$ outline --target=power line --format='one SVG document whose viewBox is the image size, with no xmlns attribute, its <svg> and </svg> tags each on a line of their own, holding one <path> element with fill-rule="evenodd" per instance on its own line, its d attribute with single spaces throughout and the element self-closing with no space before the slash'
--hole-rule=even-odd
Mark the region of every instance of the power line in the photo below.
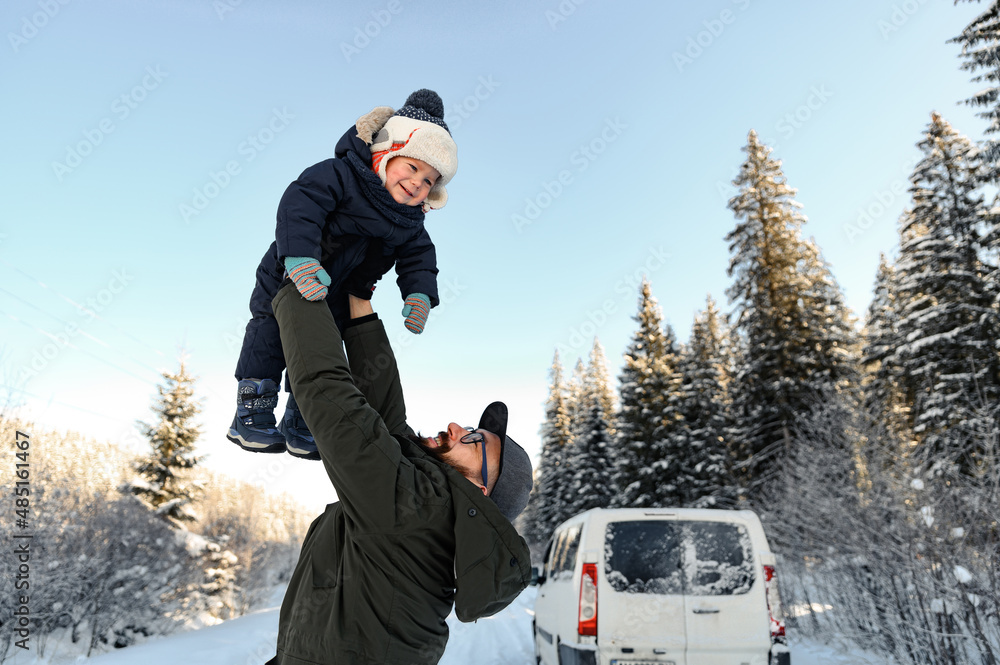
<svg viewBox="0 0 1000 665">
<path fill-rule="evenodd" d="M 99 319 L 122 335 L 145 347 L 156 354 L 162 357 L 166 357 L 166 354 L 109 321 L 93 310 L 83 305 L 76 302 L 72 299 L 46 284 L 17 266 L 11 264 L 4 259 L 0 259 L 0 262 L 33 282 L 42 288 L 50 291 L 82 312 L 88 315 Z"/>
<path fill-rule="evenodd" d="M 72 329 L 75 334 L 79 334 L 110 350 L 112 346 L 100 339 L 86 332 L 78 325 L 70 323 L 26 300 L 4 288 L 0 287 L 0 291 L 29 307 L 46 315 L 62 324 L 66 330 Z M 161 370 L 151 367 L 130 355 L 126 354 L 120 354 L 134 363 L 159 375 L 162 373 Z M 48 337 L 59 344 L 61 342 L 51 334 L 41 329 L 33 328 L 38 332 Z M 75 349 L 82 350 L 77 347 L 67 342 L 68 345 Z M 19 320 L 12 315 L 8 314 L 12 318 Z M 31 325 L 21 321 L 30 327 Z"/>
<path fill-rule="evenodd" d="M 17 300 L 23 304 L 54 319 L 60 323 L 67 327 L 72 325 L 64 321 L 57 316 L 40 308 L 36 305 L 5 289 L 0 286 L 0 291 Z M 78 325 L 76 328 L 78 333 L 107 348 L 112 348 L 109 344 L 81 330 Z M 51 335 L 40 330 L 40 331 L 51 337 Z"/>
<path fill-rule="evenodd" d="M 0 314 L 4 314 L 13 320 L 25 326 L 34 331 L 52 339 L 55 343 L 64 345 L 81 352 L 113 368 L 144 383 L 149 383 L 148 379 L 142 378 L 87 350 L 74 345 L 68 339 L 64 340 L 60 340 L 46 331 L 42 330 L 23 320 L 7 312 L 0 310 Z M 150 369 L 159 375 L 161 373 L 143 365 L 146 369 Z"/>
</svg>

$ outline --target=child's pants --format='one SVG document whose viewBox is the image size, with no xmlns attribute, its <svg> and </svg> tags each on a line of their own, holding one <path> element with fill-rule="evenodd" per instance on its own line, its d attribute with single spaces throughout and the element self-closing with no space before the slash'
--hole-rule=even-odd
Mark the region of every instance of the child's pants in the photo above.
<svg viewBox="0 0 1000 665">
<path fill-rule="evenodd" d="M 283 271 L 278 264 L 276 244 L 272 244 L 256 270 L 256 283 L 252 293 L 249 305 L 252 317 L 247 325 L 240 355 L 235 373 L 235 379 L 272 379 L 278 385 L 286 365 L 281 345 L 278 325 L 274 316 L 271 303 L 284 279 Z M 338 288 L 337 292 L 329 291 L 326 301 L 340 329 L 349 316 L 345 293 L 339 291 L 340 283 L 330 285 Z M 287 379 L 285 390 L 291 392 Z"/>
</svg>

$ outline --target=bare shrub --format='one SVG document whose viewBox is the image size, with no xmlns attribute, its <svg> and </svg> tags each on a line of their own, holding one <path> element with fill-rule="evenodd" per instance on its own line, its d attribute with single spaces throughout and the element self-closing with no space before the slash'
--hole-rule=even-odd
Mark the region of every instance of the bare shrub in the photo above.
<svg viewBox="0 0 1000 665">
<path fill-rule="evenodd" d="M 205 536 L 223 544 L 238 557 L 235 578 L 239 591 L 236 599 L 238 612 L 243 613 L 264 599 L 274 586 L 288 581 L 294 569 L 300 546 L 313 515 L 287 495 L 276 496 L 268 494 L 258 486 L 217 474 L 207 474 L 204 481 L 205 489 L 199 507 L 200 519 L 195 530 Z"/>
<path fill-rule="evenodd" d="M 113 445 L 72 433 L 47 432 L 9 416 L 0 418 L 0 448 L 12 462 L 17 431 L 30 433 L 30 515 L 25 533 L 32 533 L 30 571 L 31 648 L 40 657 L 73 656 L 124 647 L 143 637 L 170 632 L 195 620 L 215 621 L 244 613 L 268 588 L 289 578 L 308 523 L 306 512 L 287 497 L 271 497 L 255 486 L 197 470 L 190 479 L 208 487 L 199 509 L 204 518 L 184 530 L 157 515 L 135 498 L 119 490 L 134 474 L 134 457 Z M 0 603 L 0 664 L 16 652 L 12 604 Z M 0 567 L 0 594 L 5 598 L 15 598 L 15 568 Z M 14 464 L 0 464 L 0 487 L 14 487 Z M 13 520 L 0 521 L 0 538 L 11 544 L 16 526 Z M 57 643 L 79 646 L 72 654 L 46 653 Z"/>
<path fill-rule="evenodd" d="M 894 657 L 898 662 L 930 665 L 961 664 L 996 665 L 1000 651 L 1000 632 L 997 561 L 1000 496 L 997 489 L 996 413 L 993 417 L 994 427 L 979 433 L 985 454 L 974 467 L 975 473 L 963 472 L 958 464 L 918 464 L 910 458 L 908 446 L 875 419 L 831 398 L 798 423 L 793 449 L 778 491 L 770 497 L 764 518 L 784 561 L 783 593 L 795 616 L 790 622 L 796 629 L 822 637 L 835 634 L 862 647 Z"/>
</svg>

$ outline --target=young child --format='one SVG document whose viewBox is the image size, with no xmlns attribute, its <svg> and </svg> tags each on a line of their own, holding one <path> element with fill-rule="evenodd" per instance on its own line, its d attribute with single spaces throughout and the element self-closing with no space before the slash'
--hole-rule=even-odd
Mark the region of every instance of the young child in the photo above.
<svg viewBox="0 0 1000 665">
<path fill-rule="evenodd" d="M 287 381 L 288 400 L 279 426 L 274 415 L 285 360 L 271 302 L 286 274 L 295 284 L 302 297 L 312 301 L 325 299 L 339 325 L 348 318 L 347 293 L 370 299 L 375 282 L 395 264 L 407 329 L 417 334 L 422 332 L 429 310 L 438 304 L 435 249 L 424 226 L 424 213 L 444 206 L 447 200 L 446 186 L 457 170 L 457 148 L 444 121 L 442 99 L 434 92 L 423 88 L 411 94 L 399 111 L 380 106 L 358 119 L 337 144 L 334 157 L 306 169 L 282 196 L 277 213 L 276 237 L 258 267 L 250 305 L 252 319 L 248 323 L 235 376 L 238 381 L 237 411 L 227 438 L 248 451 L 275 453 L 286 451 L 299 458 L 319 459 L 317 448 L 299 412 Z"/>
</svg>

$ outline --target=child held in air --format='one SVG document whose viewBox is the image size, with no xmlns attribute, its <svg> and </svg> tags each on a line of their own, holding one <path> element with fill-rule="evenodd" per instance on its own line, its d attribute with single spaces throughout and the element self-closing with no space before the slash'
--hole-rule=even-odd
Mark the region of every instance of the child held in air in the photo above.
<svg viewBox="0 0 1000 665">
<path fill-rule="evenodd" d="M 312 301 L 325 299 L 339 325 L 348 318 L 347 294 L 370 299 L 375 282 L 395 264 L 406 327 L 416 334 L 422 333 L 430 309 L 438 304 L 436 251 L 424 226 L 425 213 L 444 206 L 448 197 L 445 187 L 457 171 L 457 148 L 443 119 L 443 104 L 437 93 L 423 88 L 410 95 L 400 110 L 379 106 L 357 120 L 337 144 L 334 157 L 308 168 L 286 189 L 278 207 L 276 237 L 259 265 L 250 304 L 251 313 L 235 375 L 238 382 L 237 410 L 227 438 L 248 451 L 275 453 L 286 451 L 299 458 L 319 459 L 317 448 L 289 389 L 285 412 L 279 425 L 274 414 L 285 360 L 271 303 L 285 277 L 293 281 L 302 297 Z"/>
</svg>

